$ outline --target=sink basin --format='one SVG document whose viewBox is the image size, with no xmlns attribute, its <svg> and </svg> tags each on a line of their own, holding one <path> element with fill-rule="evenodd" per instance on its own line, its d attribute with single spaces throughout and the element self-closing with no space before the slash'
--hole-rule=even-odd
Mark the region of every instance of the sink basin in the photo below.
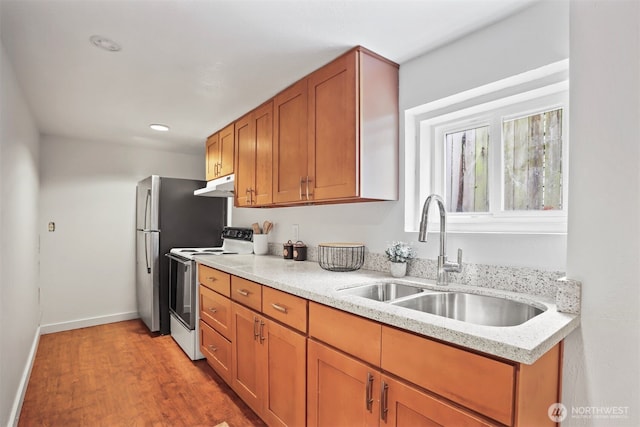
<svg viewBox="0 0 640 427">
<path fill-rule="evenodd" d="M 505 327 L 519 325 L 545 311 L 528 304 L 501 298 L 457 292 L 449 292 L 447 293 L 427 294 L 400 301 L 390 303 L 394 305 L 424 312 L 462 321 L 479 325 Z"/>
<path fill-rule="evenodd" d="M 389 282 L 369 284 L 352 288 L 350 288 L 340 291 L 346 294 L 357 296 L 379 301 L 385 302 L 417 294 L 424 292 L 424 289 L 419 287 L 401 283 Z"/>
</svg>

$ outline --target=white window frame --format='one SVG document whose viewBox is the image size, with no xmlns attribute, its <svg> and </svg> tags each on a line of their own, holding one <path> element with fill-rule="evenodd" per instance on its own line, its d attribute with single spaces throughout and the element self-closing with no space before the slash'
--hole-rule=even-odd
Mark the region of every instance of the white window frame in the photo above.
<svg viewBox="0 0 640 427">
<path fill-rule="evenodd" d="M 489 124 L 489 213 L 447 213 L 448 231 L 466 233 L 565 234 L 567 229 L 569 118 L 568 89 L 568 60 L 565 60 L 417 107 L 405 111 L 405 231 L 412 232 L 418 231 L 422 205 L 428 195 L 434 193 L 445 196 L 445 168 L 444 135 L 448 133 Z M 562 157 L 563 195 L 562 210 L 538 211 L 503 211 L 504 164 L 503 159 L 502 121 L 562 107 Z M 438 224 L 429 224 L 429 231 L 437 231 Z"/>
</svg>

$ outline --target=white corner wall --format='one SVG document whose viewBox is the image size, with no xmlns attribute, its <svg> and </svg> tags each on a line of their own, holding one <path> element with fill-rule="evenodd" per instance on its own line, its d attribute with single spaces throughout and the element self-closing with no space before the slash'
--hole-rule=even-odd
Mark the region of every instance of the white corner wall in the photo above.
<svg viewBox="0 0 640 427">
<path fill-rule="evenodd" d="M 404 233 L 404 110 L 481 85 L 567 58 L 569 54 L 568 31 L 569 6 L 567 2 L 540 2 L 504 20 L 436 50 L 402 64 L 400 68 L 400 200 L 393 202 L 379 202 L 267 209 L 233 209 L 233 225 L 245 226 L 268 219 L 276 223 L 270 238 L 270 242 L 281 243 L 293 238 L 292 225 L 299 224 L 299 238 L 309 245 L 330 241 L 362 241 L 370 252 L 383 253 L 387 244 L 394 240 L 417 242 L 417 233 Z M 451 234 L 448 240 L 448 249 L 451 255 L 458 248 L 464 248 L 465 262 L 527 267 L 564 272 L 566 259 L 566 235 L 466 234 Z M 438 250 L 437 239 L 430 239 L 429 243 L 416 244 L 419 257 L 436 259 Z"/>
<path fill-rule="evenodd" d="M 11 426 L 17 421 L 16 417 L 19 411 L 34 351 L 38 341 L 40 313 L 38 295 L 38 206 L 39 180 L 38 176 L 39 134 L 29 109 L 23 96 L 4 48 L 0 42 L 0 426 Z"/>
<path fill-rule="evenodd" d="M 60 137 L 44 136 L 41 146 L 41 187 L 40 214 L 38 226 L 41 236 L 40 264 L 43 314 L 42 331 L 46 333 L 137 317 L 135 289 L 135 199 L 137 182 L 153 174 L 179 178 L 204 179 L 204 152 L 199 156 L 96 141 L 79 141 Z M 55 222 L 55 232 L 47 232 L 49 221 Z"/>
<path fill-rule="evenodd" d="M 573 142 L 570 155 L 570 202 L 567 271 L 568 276 L 583 281 L 581 327 L 565 340 L 563 400 L 569 413 L 562 426 L 640 426 L 640 4 L 636 1 L 573 1 L 571 5 L 571 86 L 570 90 L 571 108 L 570 128 Z M 611 418 L 606 412 L 617 411 L 619 417 Z"/>
</svg>

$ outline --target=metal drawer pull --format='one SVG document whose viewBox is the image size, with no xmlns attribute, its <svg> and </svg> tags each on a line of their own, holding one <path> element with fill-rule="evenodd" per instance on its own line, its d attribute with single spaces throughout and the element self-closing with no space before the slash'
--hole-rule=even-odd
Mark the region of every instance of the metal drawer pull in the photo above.
<svg viewBox="0 0 640 427">
<path fill-rule="evenodd" d="M 213 314 L 217 312 L 217 309 L 213 307 L 209 307 L 211 308 L 208 308 L 208 311 Z"/>
<path fill-rule="evenodd" d="M 214 345 L 209 345 L 208 347 L 211 352 L 215 352 L 217 351 L 217 347 L 213 346 Z"/>
<path fill-rule="evenodd" d="M 261 345 L 262 343 L 266 338 L 264 336 L 264 329 L 265 323 L 264 321 L 260 321 L 260 341 Z"/>
<path fill-rule="evenodd" d="M 370 412 L 372 411 L 373 399 L 373 376 L 371 373 L 367 373 L 366 395 L 365 396 L 366 409 Z"/>
<path fill-rule="evenodd" d="M 237 292 L 238 293 L 244 296 L 249 296 L 249 292 L 247 290 L 243 289 L 238 289 Z"/>
<path fill-rule="evenodd" d="M 254 317 L 254 341 L 255 339 L 256 341 L 259 336 L 258 327 L 259 319 L 256 317 Z"/>
<path fill-rule="evenodd" d="M 276 303 L 273 303 L 271 304 L 274 309 L 283 313 L 287 314 L 287 308 Z"/>
<path fill-rule="evenodd" d="M 303 200 L 302 188 L 302 184 L 305 182 L 303 177 L 300 177 L 299 192 L 299 199 L 302 200 Z"/>
<path fill-rule="evenodd" d="M 382 382 L 381 392 L 380 413 L 380 417 L 385 423 L 387 422 L 388 402 L 388 384 L 386 384 L 383 380 Z"/>
</svg>

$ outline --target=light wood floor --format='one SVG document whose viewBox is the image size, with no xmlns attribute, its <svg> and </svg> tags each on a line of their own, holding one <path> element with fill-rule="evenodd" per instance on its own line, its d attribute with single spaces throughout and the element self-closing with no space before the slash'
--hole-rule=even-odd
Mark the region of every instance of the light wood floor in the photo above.
<svg viewBox="0 0 640 427">
<path fill-rule="evenodd" d="M 170 336 L 152 335 L 139 319 L 41 336 L 18 427 L 45 426 L 109 426 L 214 426 L 224 421 L 231 427 L 264 426 L 262 422 L 213 371 L 204 360 L 193 362 L 186 356 Z"/>
</svg>

